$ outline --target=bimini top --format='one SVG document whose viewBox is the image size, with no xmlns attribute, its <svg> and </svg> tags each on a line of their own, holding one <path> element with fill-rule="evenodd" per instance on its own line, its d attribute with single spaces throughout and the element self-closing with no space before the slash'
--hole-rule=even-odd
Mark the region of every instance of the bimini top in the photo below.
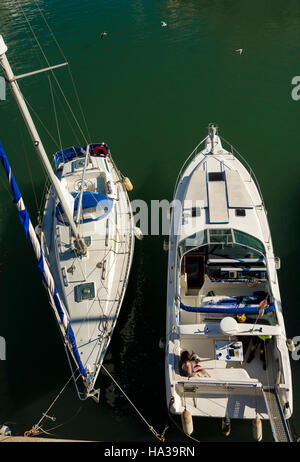
<svg viewBox="0 0 300 462">
<path fill-rule="evenodd" d="M 82 147 L 69 147 L 61 151 L 59 151 L 54 154 L 54 158 L 55 164 L 58 170 L 65 162 L 70 161 L 75 158 L 84 156 L 87 149 L 87 145 Z M 90 144 L 90 155 L 94 156 L 105 157 L 109 152 L 109 147 L 105 142 L 100 143 Z"/>
<path fill-rule="evenodd" d="M 89 191 L 84 191 L 82 199 L 82 210 L 90 209 L 90 212 L 95 214 L 95 217 L 88 217 L 84 218 L 82 222 L 86 223 L 100 220 L 104 218 L 110 213 L 113 206 L 113 199 L 106 196 L 104 194 L 91 192 Z M 58 203 L 56 210 L 56 216 L 59 221 L 65 225 L 69 225 L 65 218 L 61 203 Z M 72 193 L 72 195 L 75 199 L 74 204 L 74 211 L 78 210 L 79 194 L 77 193 Z"/>
</svg>

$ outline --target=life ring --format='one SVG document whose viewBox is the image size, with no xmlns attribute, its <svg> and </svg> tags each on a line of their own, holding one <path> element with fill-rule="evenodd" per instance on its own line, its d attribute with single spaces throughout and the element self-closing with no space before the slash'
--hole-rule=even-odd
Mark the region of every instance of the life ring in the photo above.
<svg viewBox="0 0 300 462">
<path fill-rule="evenodd" d="M 94 155 L 97 156 L 104 156 L 106 157 L 108 153 L 108 149 L 106 145 L 103 143 L 99 145 L 96 145 L 94 148 Z"/>
</svg>

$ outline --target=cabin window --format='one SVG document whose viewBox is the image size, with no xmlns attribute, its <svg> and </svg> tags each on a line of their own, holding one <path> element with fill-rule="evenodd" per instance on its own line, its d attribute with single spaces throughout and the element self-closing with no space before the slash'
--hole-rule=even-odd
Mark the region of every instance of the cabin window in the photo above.
<svg viewBox="0 0 300 462">
<path fill-rule="evenodd" d="M 232 230 L 230 229 L 209 229 L 209 243 L 214 243 L 227 244 L 232 243 L 234 242 L 233 237 Z"/>
<path fill-rule="evenodd" d="M 235 241 L 239 244 L 255 249 L 264 254 L 265 254 L 265 251 L 264 246 L 261 241 L 256 238 L 255 237 L 241 231 L 235 230 L 234 231 Z"/>
<path fill-rule="evenodd" d="M 85 163 L 85 157 L 77 159 L 72 163 L 72 171 L 74 171 L 78 169 L 82 169 L 84 167 Z"/>
<path fill-rule="evenodd" d="M 207 244 L 207 231 L 205 230 L 194 234 L 181 241 L 178 248 L 180 258 L 187 252 L 191 250 Z"/>
<path fill-rule="evenodd" d="M 246 210 L 244 209 L 236 209 L 235 211 L 235 215 L 240 217 L 245 216 L 246 216 Z"/>
</svg>

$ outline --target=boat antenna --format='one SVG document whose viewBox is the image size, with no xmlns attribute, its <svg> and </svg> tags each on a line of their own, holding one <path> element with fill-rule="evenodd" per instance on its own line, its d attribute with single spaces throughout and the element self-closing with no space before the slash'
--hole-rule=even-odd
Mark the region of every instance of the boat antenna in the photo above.
<svg viewBox="0 0 300 462">
<path fill-rule="evenodd" d="M 19 87 L 17 81 L 18 78 L 23 78 L 33 73 L 26 74 L 16 77 L 13 72 L 6 56 L 7 47 L 1 34 L 0 35 L 0 64 L 3 69 L 6 80 L 9 84 L 14 97 L 24 120 L 37 152 L 56 192 L 58 198 L 65 213 L 68 222 L 74 236 L 74 244 L 77 252 L 81 255 L 86 255 L 86 245 L 79 233 L 73 218 L 73 213 L 66 201 L 59 180 L 53 170 L 43 145 L 36 128 Z M 58 66 L 53 66 L 38 71 L 34 71 L 35 74 L 52 69 Z M 62 64 L 66 65 L 67 63 Z"/>
</svg>

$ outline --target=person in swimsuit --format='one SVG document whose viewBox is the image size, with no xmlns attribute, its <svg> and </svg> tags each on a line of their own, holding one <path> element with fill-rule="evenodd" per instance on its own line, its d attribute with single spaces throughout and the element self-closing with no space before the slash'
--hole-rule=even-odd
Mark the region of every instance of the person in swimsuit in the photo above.
<svg viewBox="0 0 300 462">
<path fill-rule="evenodd" d="M 192 354 L 191 354 L 187 351 L 183 351 L 181 354 L 179 364 L 180 369 L 180 373 L 184 376 L 189 377 L 191 377 L 195 375 L 202 370 L 202 367 L 197 364 L 195 360 L 192 360 Z"/>
</svg>

